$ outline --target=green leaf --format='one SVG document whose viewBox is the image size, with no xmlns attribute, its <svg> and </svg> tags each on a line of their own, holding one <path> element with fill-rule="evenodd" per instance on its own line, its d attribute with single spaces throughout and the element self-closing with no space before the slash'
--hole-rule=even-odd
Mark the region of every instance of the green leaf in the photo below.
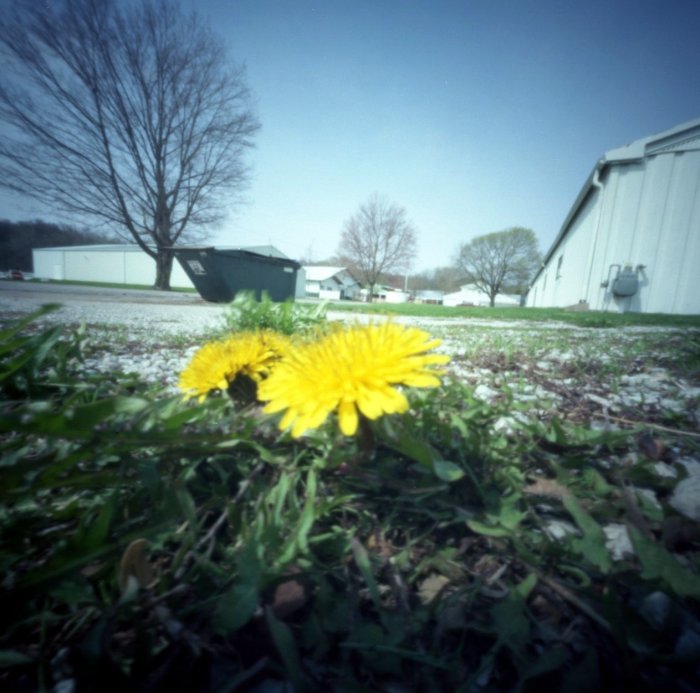
<svg viewBox="0 0 700 693">
<path fill-rule="evenodd" d="M 633 546 L 642 566 L 641 576 L 645 579 L 660 579 L 664 581 L 680 596 L 686 596 L 700 599 L 700 576 L 693 573 L 679 563 L 676 558 L 662 547 L 646 537 L 631 525 L 628 529 Z"/>
<path fill-rule="evenodd" d="M 602 529 L 598 524 L 580 505 L 573 495 L 568 495 L 563 497 L 563 504 L 583 533 L 583 538 L 572 539 L 572 547 L 604 573 L 608 573 L 612 566 L 612 561 L 606 546 L 606 537 Z"/>
<path fill-rule="evenodd" d="M 596 469 L 589 467 L 582 473 L 582 478 L 586 485 L 590 487 L 596 495 L 601 496 L 607 495 L 615 490 L 615 487 L 609 484 L 601 474 Z"/>
<path fill-rule="evenodd" d="M 59 326 L 43 334 L 40 343 L 33 353 L 32 376 L 36 377 L 39 370 L 49 354 L 54 350 L 56 343 L 62 335 L 62 328 Z"/>
<path fill-rule="evenodd" d="M 536 576 L 530 575 L 523 582 L 510 592 L 506 598 L 494 606 L 492 610 L 494 629 L 501 643 L 507 646 L 518 659 L 522 660 L 524 656 L 524 650 L 529 640 L 530 630 L 530 624 L 525 607 L 525 599 L 536 582 Z"/>
<path fill-rule="evenodd" d="M 253 541 L 243 546 L 236 557 L 237 581 L 218 599 L 213 618 L 213 625 L 220 634 L 228 634 L 244 626 L 252 617 L 257 609 L 262 571 L 262 567 L 258 554 L 257 544 Z"/>
<path fill-rule="evenodd" d="M 502 499 L 498 520 L 501 525 L 507 529 L 512 530 L 516 529 L 522 520 L 527 516 L 526 512 L 518 511 L 517 504 L 521 499 L 520 494 L 512 494 Z"/>
<path fill-rule="evenodd" d="M 507 537 L 511 535 L 511 530 L 498 526 L 490 526 L 476 520 L 468 520 L 467 524 L 470 529 L 478 534 L 493 537 Z"/>
<path fill-rule="evenodd" d="M 132 416 L 148 409 L 152 404 L 149 400 L 135 397 L 116 397 L 100 399 L 91 403 L 77 406 L 69 405 L 58 411 L 50 412 L 36 411 L 27 416 L 20 413 L 13 417 L 3 417 L 0 423 L 0 430 L 20 430 L 41 435 L 56 435 L 70 439 L 83 438 L 89 434 L 93 434 L 97 425 L 102 424 L 114 416 Z"/>
<path fill-rule="evenodd" d="M 259 593 L 257 583 L 251 582 L 244 582 L 233 585 L 218 599 L 213 617 L 213 626 L 219 634 L 226 635 L 237 630 L 243 626 L 251 619 L 257 608 Z"/>
<path fill-rule="evenodd" d="M 280 566 L 290 562 L 298 552 L 308 552 L 308 536 L 313 526 L 316 516 L 316 502 L 317 476 L 315 470 L 312 468 L 308 470 L 306 485 L 306 495 L 303 509 L 296 525 L 294 528 L 291 539 L 277 561 Z"/>
<path fill-rule="evenodd" d="M 418 463 L 427 469 L 435 471 L 434 465 L 440 458 L 436 451 L 425 441 L 413 435 L 404 429 L 397 432 L 397 437 L 386 441 L 391 447 L 412 460 Z"/>
<path fill-rule="evenodd" d="M 34 663 L 34 659 L 26 655 L 15 650 L 0 650 L 0 668 L 5 668 L 30 664 Z"/>
<path fill-rule="evenodd" d="M 514 590 L 523 600 L 527 599 L 537 584 L 538 579 L 536 573 L 530 573 L 527 577 L 522 580 L 514 589 Z"/>
<path fill-rule="evenodd" d="M 103 544 L 107 539 L 115 509 L 118 495 L 116 490 L 103 505 L 97 518 L 93 524 L 85 531 L 81 545 L 85 550 L 93 550 Z"/>
<path fill-rule="evenodd" d="M 292 632 L 286 624 L 276 618 L 273 611 L 270 607 L 266 607 L 265 612 L 266 620 L 275 645 L 282 659 L 295 691 L 301 691 L 305 689 L 304 678 L 302 673 L 299 655 Z"/>
<path fill-rule="evenodd" d="M 367 550 L 357 538 L 353 537 L 351 545 L 353 556 L 356 563 L 367 585 L 373 602 L 378 610 L 381 608 L 381 601 L 379 589 L 376 581 L 372 572 L 369 556 Z"/>
<path fill-rule="evenodd" d="M 296 540 L 300 550 L 304 552 L 308 551 L 307 538 L 315 519 L 315 514 L 317 483 L 317 475 L 313 468 L 310 468 L 307 476 L 305 505 L 296 532 Z"/>
<path fill-rule="evenodd" d="M 433 463 L 433 468 L 437 477 L 443 481 L 452 482 L 456 481 L 464 477 L 465 473 L 459 466 L 452 462 L 440 459 L 435 459 Z"/>
</svg>

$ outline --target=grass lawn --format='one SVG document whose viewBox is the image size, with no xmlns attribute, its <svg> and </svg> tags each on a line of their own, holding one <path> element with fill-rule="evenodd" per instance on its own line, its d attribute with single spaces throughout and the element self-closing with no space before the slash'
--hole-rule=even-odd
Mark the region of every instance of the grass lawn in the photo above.
<svg viewBox="0 0 700 693">
<path fill-rule="evenodd" d="M 473 318 L 482 320 L 525 321 L 540 322 L 555 321 L 568 323 L 574 326 L 604 328 L 631 326 L 700 327 L 700 315 L 679 315 L 644 313 L 619 313 L 596 311 L 576 311 L 558 308 L 505 307 L 451 307 L 439 305 L 405 303 L 401 304 L 367 303 L 341 301 L 328 303 L 328 307 L 336 311 L 436 318 Z M 142 290 L 153 290 L 153 285 L 107 283 L 67 280 L 48 280 L 48 283 L 106 288 Z M 173 287 L 173 292 L 197 293 L 194 288 Z M 34 279 L 29 281 L 47 283 L 47 280 Z"/>
<path fill-rule="evenodd" d="M 35 279 L 28 280 L 35 283 L 82 286 L 93 286 L 99 288 L 109 288 L 129 290 L 154 290 L 153 285 L 129 284 L 106 282 L 81 281 L 75 280 L 55 280 Z M 172 287 L 171 291 L 175 292 L 190 293 L 197 293 L 196 289 L 185 287 Z"/>
<path fill-rule="evenodd" d="M 405 303 L 401 304 L 333 302 L 329 307 L 333 310 L 419 317 L 442 318 L 473 318 L 478 319 L 538 321 L 560 321 L 583 327 L 659 326 L 676 327 L 700 327 L 700 315 L 680 315 L 637 313 L 618 313 L 595 311 L 574 311 L 557 308 L 502 307 L 451 307 L 436 305 Z"/>
</svg>

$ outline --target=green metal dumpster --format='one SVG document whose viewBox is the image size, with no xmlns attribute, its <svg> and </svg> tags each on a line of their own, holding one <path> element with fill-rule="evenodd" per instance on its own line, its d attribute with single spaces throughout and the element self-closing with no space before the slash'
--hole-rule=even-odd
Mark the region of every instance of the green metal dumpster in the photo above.
<svg viewBox="0 0 700 693">
<path fill-rule="evenodd" d="M 295 297 L 297 273 L 302 265 L 291 259 L 262 255 L 249 250 L 206 248 L 175 248 L 175 256 L 203 299 L 212 302 L 230 302 L 239 291 L 252 291 L 259 301 L 263 292 L 267 293 L 273 301 L 284 301 Z"/>
</svg>

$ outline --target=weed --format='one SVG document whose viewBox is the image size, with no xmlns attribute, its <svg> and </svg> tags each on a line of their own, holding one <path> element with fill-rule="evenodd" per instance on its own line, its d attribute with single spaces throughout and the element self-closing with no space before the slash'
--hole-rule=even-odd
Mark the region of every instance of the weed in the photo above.
<svg viewBox="0 0 700 693">
<path fill-rule="evenodd" d="M 273 302 L 265 291 L 258 302 L 252 292 L 239 292 L 229 306 L 224 317 L 225 324 L 223 331 L 228 332 L 262 329 L 267 328 L 287 335 L 298 334 L 306 334 L 320 329 L 326 321 L 326 303 L 308 305 L 295 303 L 291 300 L 283 302 Z"/>
</svg>

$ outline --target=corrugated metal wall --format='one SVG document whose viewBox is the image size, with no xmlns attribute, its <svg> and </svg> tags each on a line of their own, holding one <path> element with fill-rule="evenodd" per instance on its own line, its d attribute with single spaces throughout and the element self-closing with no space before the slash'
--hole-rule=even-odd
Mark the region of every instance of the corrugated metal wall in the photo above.
<svg viewBox="0 0 700 693">
<path fill-rule="evenodd" d="M 700 289 L 697 283 L 700 260 L 700 149 L 686 151 L 658 153 L 635 163 L 614 162 L 605 171 L 602 194 L 593 188 L 573 221 L 569 230 L 530 290 L 528 306 L 567 306 L 585 299 L 591 309 L 601 310 L 700 314 Z M 633 297 L 615 298 L 609 288 L 600 284 L 615 277 L 616 265 L 645 266 L 639 271 L 640 289 Z"/>
<path fill-rule="evenodd" d="M 49 279 L 144 285 L 152 285 L 155 281 L 155 260 L 139 249 L 135 250 L 129 249 L 122 250 L 93 248 L 77 246 L 77 247 L 38 249 L 33 250 L 34 275 L 38 278 Z M 171 276 L 171 286 L 178 288 L 193 288 L 192 283 L 175 259 Z"/>
</svg>

